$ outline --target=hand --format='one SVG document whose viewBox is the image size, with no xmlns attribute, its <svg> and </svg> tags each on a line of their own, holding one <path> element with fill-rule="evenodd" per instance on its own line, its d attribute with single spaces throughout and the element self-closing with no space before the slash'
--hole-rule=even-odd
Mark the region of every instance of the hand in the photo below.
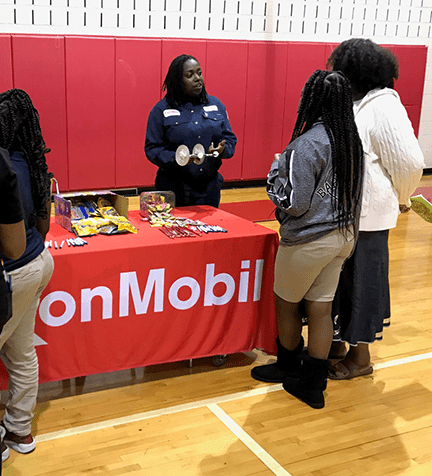
<svg viewBox="0 0 432 476">
<path fill-rule="evenodd" d="M 213 152 L 218 152 L 218 156 L 219 156 L 223 153 L 225 146 L 225 140 L 224 140 L 220 142 L 216 148 L 215 148 L 213 143 L 210 144 L 208 151 L 209 154 L 213 154 Z"/>
</svg>

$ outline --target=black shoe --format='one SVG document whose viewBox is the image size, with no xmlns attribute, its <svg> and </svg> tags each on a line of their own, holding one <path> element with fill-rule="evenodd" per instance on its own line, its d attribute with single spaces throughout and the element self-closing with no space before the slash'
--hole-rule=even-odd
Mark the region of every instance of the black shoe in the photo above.
<svg viewBox="0 0 432 476">
<path fill-rule="evenodd" d="M 303 337 L 301 337 L 298 345 L 295 350 L 290 351 L 282 346 L 278 336 L 277 341 L 277 360 L 275 363 L 254 367 L 251 371 L 251 376 L 256 380 L 269 383 L 282 383 L 287 377 L 299 378 L 301 365 L 301 355 L 304 345 Z"/>
<path fill-rule="evenodd" d="M 299 379 L 288 378 L 283 381 L 283 387 L 287 392 L 306 403 L 313 408 L 318 409 L 324 408 L 325 403 L 323 391 L 326 389 L 328 370 L 329 365 L 328 360 L 317 359 L 306 355 L 303 361 Z"/>
</svg>

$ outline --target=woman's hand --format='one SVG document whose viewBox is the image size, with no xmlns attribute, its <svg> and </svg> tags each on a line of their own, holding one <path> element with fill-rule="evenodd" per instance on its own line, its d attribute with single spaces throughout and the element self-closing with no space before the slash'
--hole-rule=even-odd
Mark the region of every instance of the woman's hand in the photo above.
<svg viewBox="0 0 432 476">
<path fill-rule="evenodd" d="M 223 152 L 225 148 L 225 140 L 223 140 L 218 144 L 219 145 L 215 148 L 213 143 L 211 143 L 208 150 L 208 154 L 213 154 L 214 152 L 218 152 L 218 156 L 220 156 Z"/>
</svg>

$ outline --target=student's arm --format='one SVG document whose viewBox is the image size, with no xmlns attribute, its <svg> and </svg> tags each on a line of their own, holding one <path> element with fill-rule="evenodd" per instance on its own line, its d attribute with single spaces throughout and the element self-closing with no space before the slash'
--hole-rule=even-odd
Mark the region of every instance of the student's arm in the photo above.
<svg viewBox="0 0 432 476">
<path fill-rule="evenodd" d="M 42 236 L 43 240 L 45 240 L 50 227 L 51 204 L 51 203 L 51 200 L 47 201 L 46 204 L 47 218 L 42 218 L 38 217 L 36 226 L 38 231 L 39 231 Z"/>
<path fill-rule="evenodd" d="M 18 259 L 24 252 L 26 248 L 26 234 L 25 229 L 24 220 L 21 220 L 20 222 L 12 224 L 0 224 L 0 252 L 5 256 L 11 259 Z"/>
</svg>

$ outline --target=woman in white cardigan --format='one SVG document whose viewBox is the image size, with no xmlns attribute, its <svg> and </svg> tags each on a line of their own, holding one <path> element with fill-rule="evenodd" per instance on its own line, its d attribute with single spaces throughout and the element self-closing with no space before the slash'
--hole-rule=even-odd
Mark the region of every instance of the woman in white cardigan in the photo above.
<svg viewBox="0 0 432 476">
<path fill-rule="evenodd" d="M 400 206 L 410 207 L 410 196 L 418 185 L 424 165 L 424 158 L 406 111 L 393 87 L 398 75 L 398 63 L 396 57 L 388 50 L 367 39 L 351 39 L 341 43 L 330 55 L 327 64 L 331 69 L 342 71 L 352 83 L 355 119 L 365 154 L 365 172 L 358 241 L 354 253 L 344 266 L 333 306 L 333 312 L 337 329 L 329 358 L 342 359 L 330 368 L 329 378 L 337 380 L 348 379 L 373 373 L 368 345 L 382 338 L 383 327 L 390 325 L 390 298 L 388 272 L 388 230 L 396 226 Z M 350 347 L 346 353 L 346 342 Z"/>
</svg>

